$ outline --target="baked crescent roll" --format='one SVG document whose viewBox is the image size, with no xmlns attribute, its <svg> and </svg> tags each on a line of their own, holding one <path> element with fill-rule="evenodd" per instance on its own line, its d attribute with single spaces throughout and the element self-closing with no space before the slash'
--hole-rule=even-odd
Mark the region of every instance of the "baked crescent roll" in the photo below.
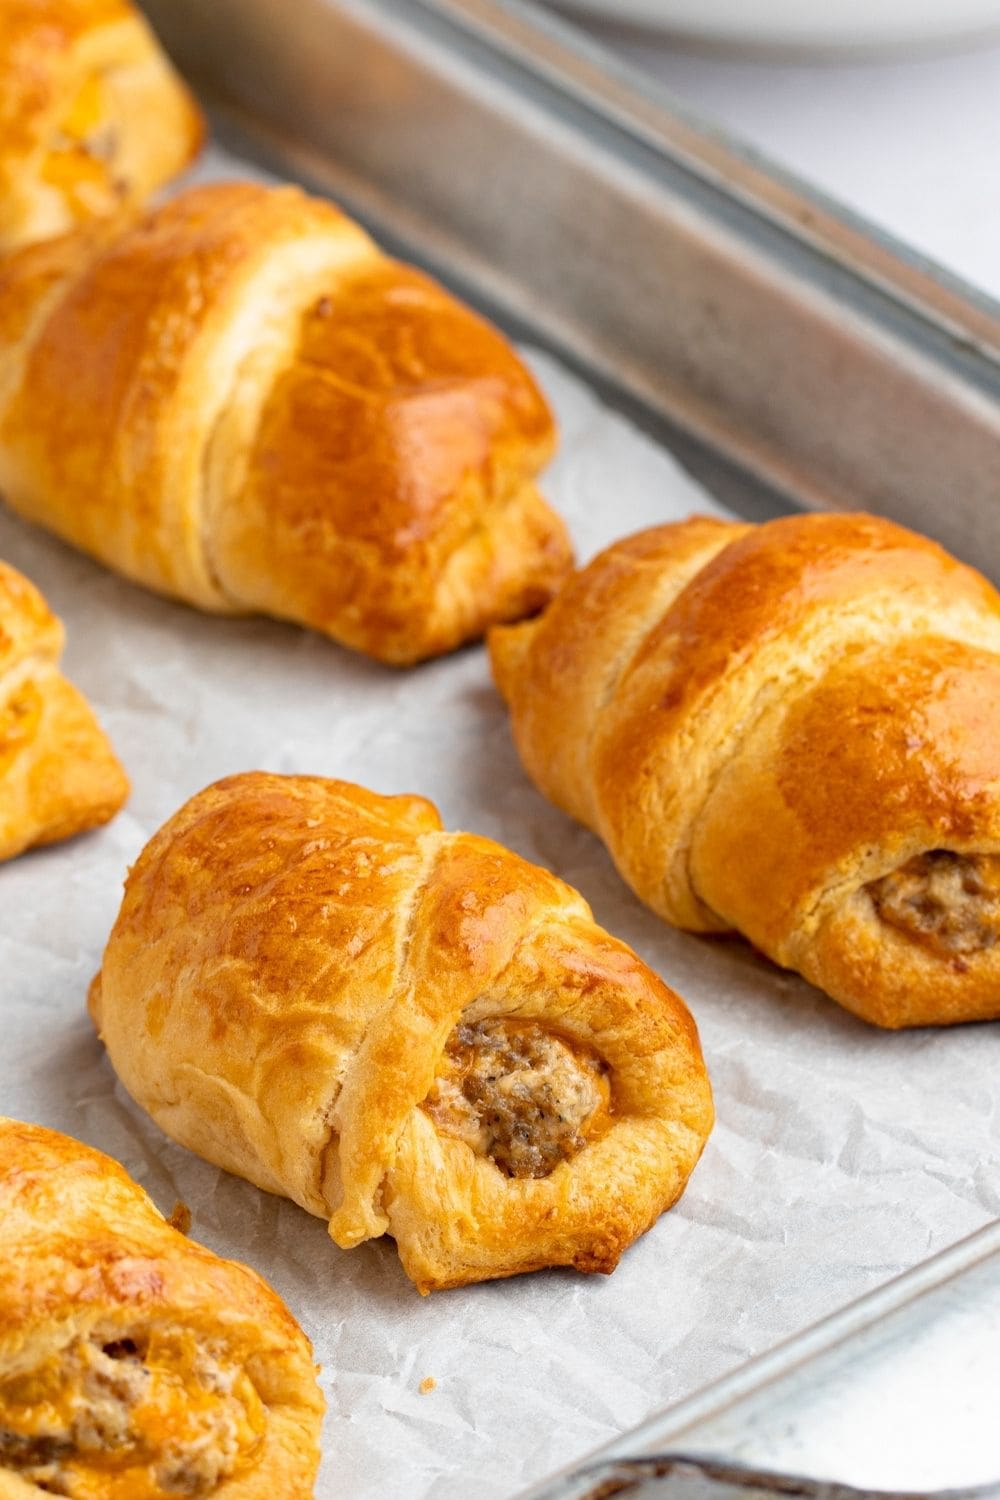
<svg viewBox="0 0 1000 1500">
<path fill-rule="evenodd" d="M 553 876 L 484 838 L 444 831 L 433 805 L 416 796 L 383 797 L 338 780 L 253 773 L 225 779 L 194 797 L 154 836 L 133 867 L 90 1001 L 92 1015 L 123 1084 L 167 1133 L 204 1157 L 328 1220 L 331 1237 L 344 1249 L 390 1232 L 407 1273 L 423 1292 L 555 1265 L 610 1273 L 626 1247 L 680 1196 L 712 1124 L 711 1096 L 694 1025 L 684 1005 L 629 949 L 596 926 L 584 899 Z"/>
<path fill-rule="evenodd" d="M 538 388 L 507 342 L 426 276 L 383 255 L 364 232 L 331 205 L 290 189 L 231 182 L 190 190 L 103 248 L 86 234 L 15 256 L 0 271 L 0 488 L 13 507 L 136 581 L 205 609 L 225 613 L 260 611 L 299 622 L 388 662 L 407 663 L 452 649 L 499 620 L 521 618 L 544 604 L 572 565 L 566 531 L 533 484 L 554 446 L 553 421 Z"/>
<path fill-rule="evenodd" d="M 278 1296 L 251 1269 L 219 1257 L 190 1241 L 166 1222 L 140 1187 L 110 1158 L 50 1129 L 0 1118 L 0 1498 L 11 1500 L 57 1494 L 76 1500 L 156 1500 L 173 1494 L 227 1500 L 302 1500 L 312 1495 L 323 1406 L 308 1341 Z"/>
<path fill-rule="evenodd" d="M 55 842 L 107 822 L 119 810 L 129 791 L 128 780 L 84 697 L 57 669 L 64 641 L 63 628 L 37 589 L 15 569 L 0 561 L 0 861 L 11 857 L 30 847 Z"/>
<path fill-rule="evenodd" d="M 188 164 L 201 146 L 204 131 L 198 108 L 164 57 L 153 34 L 128 0 L 0 0 L 0 250 L 60 234 L 79 224 L 116 215 L 133 203 L 139 203 Z"/>
<path fill-rule="evenodd" d="M 603 838 L 625 880 L 661 917 L 692 932 L 738 930 L 776 962 L 797 970 L 851 1011 L 883 1027 L 945 1023 L 1000 1017 L 1000 597 L 982 577 L 934 544 L 887 521 L 866 515 L 800 515 L 755 527 L 703 518 L 656 528 L 616 543 L 575 576 L 539 620 L 491 633 L 494 676 L 509 705 L 522 762 L 544 794 Z"/>
</svg>

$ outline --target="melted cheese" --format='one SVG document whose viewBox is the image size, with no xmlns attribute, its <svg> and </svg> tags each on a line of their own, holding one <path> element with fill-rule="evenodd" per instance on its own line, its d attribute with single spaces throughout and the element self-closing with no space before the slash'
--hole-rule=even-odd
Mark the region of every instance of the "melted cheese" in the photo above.
<svg viewBox="0 0 1000 1500">
<path fill-rule="evenodd" d="M 161 1500 L 165 1494 L 204 1495 L 252 1461 L 267 1426 L 265 1409 L 245 1371 L 224 1364 L 203 1349 L 191 1333 L 153 1334 L 142 1356 L 109 1357 L 110 1345 L 80 1342 L 30 1375 L 0 1387 L 0 1408 L 7 1437 L 7 1466 L 75 1500 Z M 16 1443 L 22 1444 L 21 1458 L 14 1458 Z"/>
<path fill-rule="evenodd" d="M 91 76 L 84 83 L 78 92 L 69 110 L 60 123 L 60 129 L 63 134 L 77 141 L 84 141 L 102 122 L 104 111 L 103 91 L 100 79 L 96 76 Z"/>
<path fill-rule="evenodd" d="M 109 197 L 115 194 L 111 165 L 113 137 L 106 116 L 105 91 L 99 77 L 91 76 L 81 86 L 65 115 L 61 118 L 42 165 L 41 174 L 44 181 L 61 193 L 76 215 L 105 211 Z"/>
</svg>

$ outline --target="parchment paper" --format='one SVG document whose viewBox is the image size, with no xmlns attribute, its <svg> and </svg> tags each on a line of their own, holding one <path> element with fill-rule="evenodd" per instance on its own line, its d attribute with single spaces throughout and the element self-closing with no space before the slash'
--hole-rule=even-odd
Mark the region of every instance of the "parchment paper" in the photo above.
<svg viewBox="0 0 1000 1500">
<path fill-rule="evenodd" d="M 3 998 L 0 1110 L 66 1131 L 118 1157 L 167 1213 L 179 1197 L 192 1208 L 194 1237 L 261 1270 L 287 1300 L 313 1339 L 329 1404 L 319 1500 L 501 1500 L 999 1214 L 1000 1115 L 996 1109 L 1000 1026 L 893 1035 L 876 1032 L 734 941 L 694 939 L 669 930 L 628 893 L 597 840 L 546 803 L 521 772 L 481 647 L 406 673 L 391 672 L 302 630 L 265 620 L 223 621 L 153 597 L 2 511 L 0 554 L 35 579 L 68 627 L 67 671 L 94 703 L 135 783 L 129 806 L 106 830 L 17 860 L 0 871 L 0 969 Z M 489 834 L 581 888 L 603 924 L 628 942 L 687 999 L 698 1021 L 716 1095 L 719 1122 L 682 1203 L 633 1248 L 610 1280 L 554 1271 L 421 1299 L 404 1277 L 389 1239 L 345 1254 L 330 1243 L 321 1220 L 214 1169 L 168 1141 L 120 1089 L 85 1016 L 84 995 L 117 909 L 124 872 L 150 834 L 191 794 L 219 775 L 255 767 L 353 778 L 383 792 L 418 791 L 437 801 L 448 826 Z M 529 354 L 562 422 L 562 450 L 543 487 L 570 523 L 581 558 L 629 530 L 716 506 L 667 456 L 548 359 Z"/>
</svg>

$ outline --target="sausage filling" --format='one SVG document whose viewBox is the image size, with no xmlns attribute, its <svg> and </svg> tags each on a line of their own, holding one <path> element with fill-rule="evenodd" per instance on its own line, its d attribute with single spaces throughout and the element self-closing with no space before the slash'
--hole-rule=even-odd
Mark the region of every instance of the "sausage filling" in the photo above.
<svg viewBox="0 0 1000 1500">
<path fill-rule="evenodd" d="M 606 1123 L 610 1096 L 607 1068 L 594 1053 L 533 1023 L 486 1020 L 472 1024 L 460 1023 L 449 1037 L 441 1070 L 423 1106 L 440 1131 L 466 1142 L 478 1155 L 489 1157 L 503 1174 L 514 1178 L 545 1177 L 561 1162 L 573 1158 Z"/>
<path fill-rule="evenodd" d="M 941 956 L 951 958 L 982 952 L 1000 941 L 1000 855 L 962 855 L 944 850 L 933 850 L 916 857 L 867 887 L 880 917 Z"/>
<path fill-rule="evenodd" d="M 220 1351 L 199 1344 L 190 1333 L 155 1333 L 145 1340 L 80 1338 L 39 1369 L 0 1384 L 0 1471 L 13 1470 L 48 1493 L 86 1500 L 160 1500 L 166 1496 L 202 1496 L 212 1491 L 252 1454 L 262 1438 L 266 1413 L 246 1372 L 223 1361 Z"/>
</svg>

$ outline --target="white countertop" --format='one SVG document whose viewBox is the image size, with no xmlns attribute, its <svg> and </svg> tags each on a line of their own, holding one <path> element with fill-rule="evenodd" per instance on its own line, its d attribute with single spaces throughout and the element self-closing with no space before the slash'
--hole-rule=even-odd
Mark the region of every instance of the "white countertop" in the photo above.
<svg viewBox="0 0 1000 1500">
<path fill-rule="evenodd" d="M 696 54 L 662 40 L 633 34 L 613 36 L 614 46 L 627 60 L 651 73 L 690 108 L 727 129 L 978 287 L 1000 299 L 1000 45 L 942 56 L 891 60 L 811 63 L 750 60 Z M 603 30 L 598 37 L 607 44 L 613 34 Z"/>
</svg>

